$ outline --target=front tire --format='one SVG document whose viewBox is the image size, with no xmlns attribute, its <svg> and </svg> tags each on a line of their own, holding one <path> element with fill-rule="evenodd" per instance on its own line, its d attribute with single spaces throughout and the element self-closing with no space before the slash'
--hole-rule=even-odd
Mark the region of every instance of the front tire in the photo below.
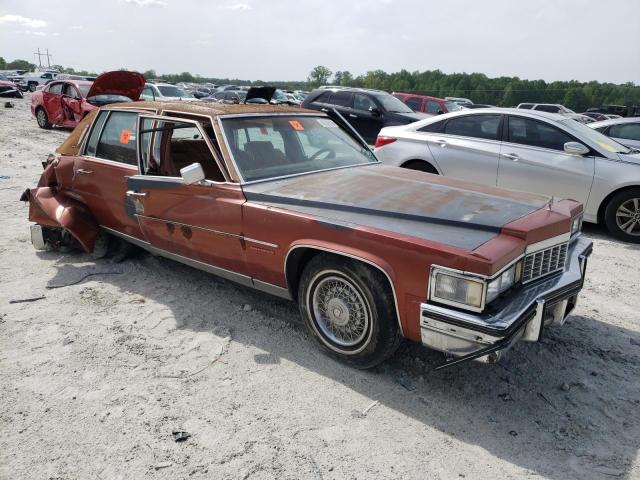
<svg viewBox="0 0 640 480">
<path fill-rule="evenodd" d="M 621 192 L 613 196 L 607 205 L 605 211 L 604 218 L 607 228 L 613 236 L 621 240 L 633 243 L 640 243 L 640 188 L 633 188 Z"/>
<path fill-rule="evenodd" d="M 50 129 L 52 125 L 49 123 L 48 116 L 46 112 L 43 107 L 38 107 L 36 110 L 36 119 L 39 127 L 45 129 Z"/>
<path fill-rule="evenodd" d="M 365 369 L 373 367 L 390 357 L 396 350 L 401 340 L 393 296 L 386 279 L 381 273 L 362 263 L 334 255 L 321 254 L 312 258 L 303 271 L 298 292 L 298 301 L 302 316 L 308 329 L 323 348 L 333 356 L 357 368 Z"/>
<path fill-rule="evenodd" d="M 28 90 L 31 92 L 35 92 L 37 88 L 38 85 L 37 82 L 29 82 L 28 85 Z"/>
</svg>

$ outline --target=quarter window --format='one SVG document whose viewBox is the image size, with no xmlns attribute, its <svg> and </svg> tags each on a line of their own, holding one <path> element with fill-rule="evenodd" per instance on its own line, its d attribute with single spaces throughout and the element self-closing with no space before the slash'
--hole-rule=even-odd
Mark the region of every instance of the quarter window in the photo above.
<svg viewBox="0 0 640 480">
<path fill-rule="evenodd" d="M 497 140 L 499 136 L 499 128 L 501 119 L 500 115 L 467 115 L 448 120 L 444 129 L 445 134 L 469 137 L 493 140 Z"/>
<path fill-rule="evenodd" d="M 536 105 L 534 109 L 538 111 L 541 111 L 551 113 L 556 113 L 560 112 L 560 107 L 559 107 L 555 105 Z"/>
<path fill-rule="evenodd" d="M 107 119 L 98 143 L 96 153 L 96 157 L 132 165 L 136 165 L 136 141 L 137 113 L 131 112 L 112 111 Z"/>
<path fill-rule="evenodd" d="M 610 137 L 640 141 L 640 123 L 627 123 L 625 124 L 614 125 L 610 127 L 608 134 Z"/>
<path fill-rule="evenodd" d="M 509 117 L 509 129 L 508 127 L 509 142 L 514 143 L 549 149 L 560 150 L 564 151 L 564 143 L 574 141 L 570 135 L 555 127 L 538 121 L 521 117 Z"/>
<path fill-rule="evenodd" d="M 441 132 L 444 123 L 443 121 L 439 121 L 437 122 L 431 123 L 424 126 L 418 129 L 417 131 L 421 132 L 430 133 L 436 133 Z"/>
<path fill-rule="evenodd" d="M 107 111 L 100 111 L 97 117 L 94 121 L 92 129 L 86 146 L 85 155 L 92 156 L 96 156 L 96 152 L 98 140 L 103 126 L 109 112 Z"/>
</svg>

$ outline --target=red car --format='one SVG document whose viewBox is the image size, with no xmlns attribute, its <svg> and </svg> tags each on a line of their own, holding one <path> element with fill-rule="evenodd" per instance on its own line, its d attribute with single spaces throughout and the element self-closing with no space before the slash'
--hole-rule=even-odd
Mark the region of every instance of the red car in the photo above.
<svg viewBox="0 0 640 480">
<path fill-rule="evenodd" d="M 416 112 L 420 112 L 432 114 L 441 114 L 456 111 L 462 108 L 454 102 L 435 97 L 422 95 L 398 92 L 392 94 Z"/>
<path fill-rule="evenodd" d="M 144 77 L 140 73 L 123 71 L 113 71 L 100 75 L 95 81 L 71 80 L 53 81 L 32 94 L 31 111 L 41 128 L 50 128 L 54 125 L 64 127 L 74 127 L 90 112 L 99 106 L 111 103 L 128 102 L 138 100 L 145 83 Z"/>
<path fill-rule="evenodd" d="M 582 288 L 591 242 L 579 234 L 583 206 L 574 200 L 553 201 L 546 197 L 472 184 L 430 174 L 382 165 L 365 143 L 340 116 L 279 105 L 233 105 L 185 102 L 137 102 L 101 107 L 83 120 L 58 150 L 59 157 L 48 160 L 38 186 L 25 191 L 21 200 L 29 202 L 32 242 L 38 249 L 76 246 L 103 255 L 113 240 L 130 242 L 149 251 L 250 287 L 296 301 L 310 332 L 329 353 L 357 367 L 368 368 L 391 356 L 403 337 L 458 358 L 442 367 L 474 359 L 492 362 L 519 340 L 537 342 L 551 326 L 563 324 Z"/>
</svg>

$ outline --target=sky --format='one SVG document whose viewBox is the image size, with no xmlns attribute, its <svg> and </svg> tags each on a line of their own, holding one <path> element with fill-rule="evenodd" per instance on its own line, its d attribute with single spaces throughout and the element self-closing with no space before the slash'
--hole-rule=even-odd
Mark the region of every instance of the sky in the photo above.
<svg viewBox="0 0 640 480">
<path fill-rule="evenodd" d="M 348 70 L 355 75 L 379 68 L 388 72 L 441 69 L 444 73 L 479 72 L 490 76 L 517 76 L 523 79 L 567 80 L 640 83 L 640 0 L 291 0 L 63 0 L 59 2 L 24 0 L 0 0 L 0 55 L 8 61 L 18 58 L 34 61 L 37 48 L 52 52 L 52 63 L 100 72 L 123 67 L 141 72 L 152 68 L 158 73 L 178 73 L 186 71 L 208 77 L 259 80 L 304 80 L 315 65 L 325 65 L 333 71 Z"/>
</svg>

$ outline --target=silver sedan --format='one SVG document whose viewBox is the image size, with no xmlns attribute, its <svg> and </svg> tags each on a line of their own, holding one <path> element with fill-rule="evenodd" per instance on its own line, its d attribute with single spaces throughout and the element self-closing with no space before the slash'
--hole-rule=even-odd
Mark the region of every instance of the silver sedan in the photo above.
<svg viewBox="0 0 640 480">
<path fill-rule="evenodd" d="M 605 224 L 613 236 L 626 241 L 640 243 L 640 151 L 629 148 L 598 132 L 565 116 L 531 110 L 494 108 L 450 113 L 402 126 L 388 127 L 382 129 L 376 142 L 376 154 L 382 162 L 416 170 L 448 176 L 486 185 L 545 194 L 557 198 L 572 198 L 585 204 L 584 221 Z"/>
<path fill-rule="evenodd" d="M 627 118 L 618 118 L 595 122 L 589 124 L 589 127 L 598 131 L 631 148 L 640 149 L 640 117 L 629 117 Z"/>
</svg>

